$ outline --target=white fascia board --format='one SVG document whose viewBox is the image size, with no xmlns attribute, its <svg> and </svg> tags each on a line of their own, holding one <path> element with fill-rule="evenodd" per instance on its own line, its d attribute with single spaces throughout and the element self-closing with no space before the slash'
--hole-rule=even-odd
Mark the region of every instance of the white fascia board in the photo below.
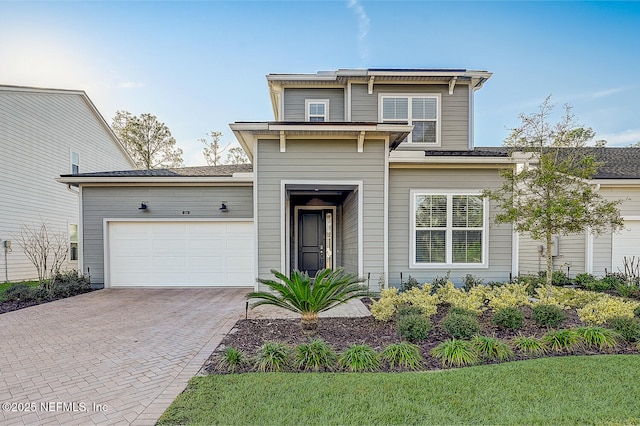
<svg viewBox="0 0 640 426">
<path fill-rule="evenodd" d="M 325 72 L 327 73 L 309 74 L 268 74 L 266 77 L 268 82 L 277 81 L 299 81 L 314 80 L 331 81 L 336 79 L 336 72 Z"/>
<path fill-rule="evenodd" d="M 390 164 L 405 164 L 409 163 L 414 164 L 458 164 L 462 165 L 469 164 L 513 164 L 512 158 L 504 157 L 469 157 L 447 156 L 425 156 L 423 151 L 414 151 L 423 155 L 418 156 L 401 156 L 403 157 L 390 156 L 389 160 Z"/>
<path fill-rule="evenodd" d="M 640 179 L 591 179 L 589 183 L 598 185 L 603 186 L 640 186 Z"/>
<path fill-rule="evenodd" d="M 77 186 L 79 185 L 104 184 L 108 185 L 115 184 L 157 184 L 176 185 L 187 184 L 192 185 L 196 184 L 205 185 L 249 185 L 253 183 L 253 174 L 244 173 L 239 176 L 227 177 L 207 177 L 203 176 L 191 177 L 141 176 L 96 177 L 64 177 L 56 178 L 56 181 L 64 184 Z"/>
</svg>

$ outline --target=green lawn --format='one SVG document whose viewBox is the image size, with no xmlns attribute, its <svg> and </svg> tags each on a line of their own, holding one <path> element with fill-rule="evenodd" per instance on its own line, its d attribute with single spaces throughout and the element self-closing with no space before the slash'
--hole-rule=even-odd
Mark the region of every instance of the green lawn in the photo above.
<svg viewBox="0 0 640 426">
<path fill-rule="evenodd" d="M 13 282 L 9 282 L 7 283 L 0 283 L 0 300 L 2 300 L 4 295 L 4 291 L 10 287 L 10 286 L 18 283 Z M 24 283 L 32 287 L 36 287 L 40 284 L 39 283 L 38 281 L 26 281 L 22 283 Z"/>
<path fill-rule="evenodd" d="M 394 424 L 518 424 L 522 425 L 545 424 L 640 424 L 640 355 L 609 355 L 605 356 L 559 357 L 449 370 L 415 373 L 304 373 L 255 373 L 232 375 L 214 375 L 193 378 L 187 390 L 179 396 L 161 417 L 159 424 L 316 425 L 336 424 L 349 425 Z"/>
</svg>

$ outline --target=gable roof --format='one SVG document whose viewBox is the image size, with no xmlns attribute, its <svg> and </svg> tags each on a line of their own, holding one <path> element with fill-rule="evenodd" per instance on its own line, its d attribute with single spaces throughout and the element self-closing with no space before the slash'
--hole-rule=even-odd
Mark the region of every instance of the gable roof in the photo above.
<svg viewBox="0 0 640 426">
<path fill-rule="evenodd" d="M 161 169 L 139 170 L 110 171 L 61 175 L 62 178 L 73 177 L 103 177 L 107 178 L 112 177 L 230 177 L 238 173 L 252 173 L 253 168 L 251 164 L 242 164 L 238 165 L 199 166 L 191 167 L 171 168 Z"/>
<path fill-rule="evenodd" d="M 84 102 L 101 126 L 112 140 L 114 144 L 134 169 L 137 165 L 114 132 L 88 96 L 84 91 L 80 90 L 45 88 L 26 86 L 4 85 L 0 85 L 0 92 L 35 93 L 42 93 L 62 95 L 73 96 L 79 96 Z"/>
</svg>

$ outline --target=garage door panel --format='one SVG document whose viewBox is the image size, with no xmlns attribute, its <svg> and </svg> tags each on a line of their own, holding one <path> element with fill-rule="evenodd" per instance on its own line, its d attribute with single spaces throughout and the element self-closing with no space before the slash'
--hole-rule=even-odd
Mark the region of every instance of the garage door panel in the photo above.
<svg viewBox="0 0 640 426">
<path fill-rule="evenodd" d="M 612 260 L 612 270 L 615 272 L 624 270 L 624 257 L 630 259 L 635 256 L 637 260 L 640 256 L 640 221 L 629 221 L 625 220 L 625 229 L 613 235 Z"/>
<path fill-rule="evenodd" d="M 241 286 L 252 287 L 254 282 L 253 271 L 253 224 L 249 222 L 111 222 L 108 224 L 109 240 L 109 256 L 110 286 L 156 286 L 161 287 L 194 286 Z"/>
</svg>

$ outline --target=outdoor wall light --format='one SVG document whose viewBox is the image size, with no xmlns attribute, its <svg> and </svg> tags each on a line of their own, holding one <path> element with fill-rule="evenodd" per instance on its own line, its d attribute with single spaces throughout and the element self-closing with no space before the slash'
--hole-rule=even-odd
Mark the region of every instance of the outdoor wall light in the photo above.
<svg viewBox="0 0 640 426">
<path fill-rule="evenodd" d="M 146 203 L 144 202 L 143 201 L 138 209 L 142 211 L 148 211 L 148 207 Z"/>
<path fill-rule="evenodd" d="M 228 212 L 228 208 L 227 207 L 226 202 L 222 202 L 221 205 L 221 207 L 219 209 L 220 212 L 224 213 Z"/>
</svg>

